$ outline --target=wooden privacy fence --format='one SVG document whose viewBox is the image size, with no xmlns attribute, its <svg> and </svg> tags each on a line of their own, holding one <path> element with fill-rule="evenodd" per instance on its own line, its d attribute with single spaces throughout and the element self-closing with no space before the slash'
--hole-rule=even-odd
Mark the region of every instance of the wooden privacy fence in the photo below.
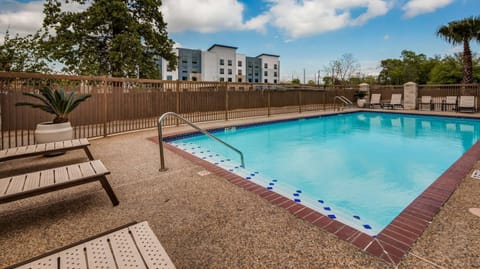
<svg viewBox="0 0 480 269">
<path fill-rule="evenodd" d="M 319 86 L 212 82 L 172 81 L 100 77 L 53 75 L 30 73 L 22 73 L 0 72 L 0 149 L 32 144 L 34 143 L 34 130 L 37 123 L 52 120 L 52 116 L 42 111 L 28 107 L 16 107 L 15 103 L 22 101 L 37 101 L 30 97 L 24 96 L 22 92 L 37 92 L 41 88 L 46 86 L 56 89 L 61 88 L 81 94 L 89 94 L 93 96 L 78 107 L 68 116 L 74 128 L 75 138 L 83 138 L 103 136 L 129 131 L 156 127 L 159 116 L 168 111 L 173 111 L 194 122 L 232 119 L 257 116 L 266 116 L 282 113 L 310 111 L 331 109 L 334 96 L 343 95 L 352 100 L 355 88 L 336 87 L 327 88 Z M 167 119 L 165 125 L 177 124 L 175 119 Z"/>
</svg>

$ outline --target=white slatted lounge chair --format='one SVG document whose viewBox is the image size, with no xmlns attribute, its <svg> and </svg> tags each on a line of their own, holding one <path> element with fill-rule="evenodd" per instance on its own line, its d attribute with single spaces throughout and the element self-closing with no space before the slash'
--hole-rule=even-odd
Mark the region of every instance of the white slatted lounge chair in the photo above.
<svg viewBox="0 0 480 269">
<path fill-rule="evenodd" d="M 369 105 L 370 108 L 375 108 L 375 106 L 377 106 L 382 107 L 381 100 L 380 102 L 381 98 L 381 94 L 371 94 L 371 97 Z"/>
<path fill-rule="evenodd" d="M 392 94 L 392 96 L 390 102 L 383 105 L 383 108 L 396 109 L 394 108 L 399 107 L 403 109 L 402 98 L 402 94 Z"/>
<path fill-rule="evenodd" d="M 467 111 L 470 112 L 474 112 L 476 111 L 475 104 L 475 96 L 460 96 L 460 98 L 458 106 L 458 110 L 459 112 L 463 112 Z"/>
<path fill-rule="evenodd" d="M 154 233 L 146 221 L 136 224 L 130 224 L 79 242 L 74 244 L 45 254 L 21 263 L 7 267 L 6 269 L 11 269 L 15 268 L 24 269 L 32 269 L 55 268 L 61 269 L 74 268 L 144 268 L 167 269 L 175 269 L 174 265 L 163 247 Z"/>
<path fill-rule="evenodd" d="M 419 105 L 419 110 L 429 110 L 429 112 L 432 108 L 432 97 L 430 96 L 422 96 Z"/>
<path fill-rule="evenodd" d="M 456 111 L 457 109 L 457 96 L 447 96 L 443 103 L 443 110 L 446 111 L 452 111 L 452 110 Z"/>
</svg>

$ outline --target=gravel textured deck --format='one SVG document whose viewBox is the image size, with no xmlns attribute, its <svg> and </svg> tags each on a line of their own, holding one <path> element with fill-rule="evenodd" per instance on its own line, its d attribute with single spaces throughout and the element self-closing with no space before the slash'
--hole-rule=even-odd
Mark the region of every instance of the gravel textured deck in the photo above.
<svg viewBox="0 0 480 269">
<path fill-rule="evenodd" d="M 213 174 L 202 176 L 197 173 L 204 169 L 168 151 L 166 151 L 168 172 L 159 172 L 158 146 L 146 139 L 157 134 L 152 130 L 91 140 L 91 150 L 94 157 L 101 160 L 112 173 L 108 178 L 120 201 L 120 205 L 114 208 L 99 183 L 94 183 L 6 204 L 0 205 L 0 268 L 12 264 L 132 221 L 148 221 L 177 268 L 393 268 L 387 264 L 311 224 L 297 218 L 285 210 L 275 206 L 255 194 L 240 188 Z M 480 218 L 468 212 L 469 207 L 480 207 L 480 181 L 467 177 L 399 265 L 398 268 L 480 268 Z M 0 177 L 87 160 L 82 150 L 51 158 L 37 157 L 0 163 Z M 186 130 L 180 128 L 166 128 L 166 133 Z M 208 126 L 219 126 L 226 122 L 216 122 Z"/>
</svg>

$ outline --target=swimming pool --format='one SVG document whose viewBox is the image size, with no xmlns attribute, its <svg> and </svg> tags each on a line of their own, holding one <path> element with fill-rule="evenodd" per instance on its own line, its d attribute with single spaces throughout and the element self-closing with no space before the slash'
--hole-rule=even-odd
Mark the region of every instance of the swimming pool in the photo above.
<svg viewBox="0 0 480 269">
<path fill-rule="evenodd" d="M 420 116 L 416 115 L 364 112 L 357 112 L 295 120 L 252 126 L 222 129 L 214 131 L 215 135 L 230 144 L 240 149 L 245 155 L 246 169 L 239 167 L 239 158 L 232 151 L 202 135 L 188 137 L 169 141 L 172 145 L 230 171 L 332 218 L 370 235 L 376 235 L 453 163 L 479 139 L 480 120 L 471 119 Z"/>
</svg>

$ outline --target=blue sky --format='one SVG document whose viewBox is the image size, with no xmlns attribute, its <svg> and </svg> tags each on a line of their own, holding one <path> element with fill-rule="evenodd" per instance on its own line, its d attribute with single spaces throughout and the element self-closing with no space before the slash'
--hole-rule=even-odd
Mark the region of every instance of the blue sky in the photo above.
<svg viewBox="0 0 480 269">
<path fill-rule="evenodd" d="M 381 59 L 398 58 L 402 50 L 407 49 L 430 56 L 450 54 L 454 52 L 461 51 L 461 47 L 454 47 L 434 35 L 437 28 L 450 21 L 480 15 L 480 0 L 474 0 L 163 0 L 161 9 L 168 24 L 169 36 L 182 47 L 206 50 L 214 43 L 238 47 L 237 52 L 253 57 L 263 53 L 280 55 L 281 67 L 281 80 L 288 80 L 295 76 L 303 80 L 303 72 L 305 68 L 307 80 L 312 79 L 319 69 L 322 77 L 324 67 L 331 61 L 339 58 L 346 53 L 351 53 L 360 64 L 362 74 L 378 74 Z M 43 1 L 17 0 L 0 0 L 0 35 L 9 26 L 11 32 L 26 33 L 33 32 L 41 26 Z M 480 45 L 472 42 L 472 50 L 478 53 Z"/>
</svg>

